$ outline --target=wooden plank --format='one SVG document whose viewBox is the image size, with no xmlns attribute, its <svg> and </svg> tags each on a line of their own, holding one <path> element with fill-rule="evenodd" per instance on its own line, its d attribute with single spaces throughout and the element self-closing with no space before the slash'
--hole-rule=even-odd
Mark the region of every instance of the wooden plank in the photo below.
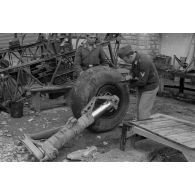
<svg viewBox="0 0 195 195">
<path fill-rule="evenodd" d="M 151 131 L 156 129 L 168 127 L 172 127 L 178 125 L 178 126 L 182 124 L 177 123 L 179 122 L 169 121 L 165 121 L 163 122 L 157 122 L 149 124 L 141 125 L 137 125 L 139 126 L 147 129 Z"/>
<path fill-rule="evenodd" d="M 147 120 L 140 122 L 139 121 L 134 123 L 135 124 L 140 126 L 144 125 L 157 124 L 165 124 L 167 122 L 173 122 L 173 120 L 160 120 L 154 119 L 156 120 L 151 119 L 153 120 Z"/>
<path fill-rule="evenodd" d="M 172 119 L 168 119 L 163 117 L 158 117 L 160 118 L 152 118 L 147 120 L 139 121 L 135 121 L 134 123 L 142 125 L 142 124 L 154 122 L 166 121 L 170 121 Z"/>
<path fill-rule="evenodd" d="M 172 129 L 169 129 L 163 132 L 164 131 L 160 131 L 159 133 L 159 130 L 154 132 L 160 135 L 167 138 L 168 139 L 175 141 L 187 146 L 187 147 L 191 147 L 190 148 L 195 146 L 195 132 L 192 127 L 190 129 L 189 126 L 184 125 L 182 126 L 175 127 L 173 131 L 170 130 Z M 186 142 L 190 142 L 191 143 L 186 143 Z"/>
<path fill-rule="evenodd" d="M 185 139 L 186 138 L 190 138 L 188 139 L 192 138 L 192 140 L 195 135 L 194 131 L 193 133 L 188 131 L 185 131 L 187 132 L 183 132 L 178 134 L 169 135 L 169 138 L 176 137 L 177 138 L 181 138 L 181 140 Z"/>
<path fill-rule="evenodd" d="M 178 150 L 184 153 L 184 154 L 193 153 L 193 154 L 195 153 L 195 149 L 177 142 L 178 141 L 170 140 L 162 136 L 157 135 L 154 133 L 152 133 L 142 128 L 136 127 L 135 129 L 134 127 L 134 132 L 137 134 L 141 135 L 145 137 L 155 141 L 157 142 L 173 148 Z"/>
<path fill-rule="evenodd" d="M 169 120 L 158 121 L 158 120 L 153 122 L 153 120 L 141 121 L 144 123 L 142 124 L 138 123 L 140 122 L 134 122 L 131 124 L 143 126 L 145 128 L 151 128 L 155 126 L 157 126 L 154 128 L 158 128 L 158 126 L 159 124 L 161 128 L 163 125 L 164 124 L 168 123 L 167 124 L 165 127 L 168 127 L 168 124 L 170 124 L 170 126 L 173 126 L 173 124 L 178 125 L 176 124 L 180 125 L 184 125 L 184 124 L 188 126 L 193 127 L 195 130 L 195 124 L 193 124 L 193 123 L 181 120 L 182 121 L 176 120 L 169 119 Z"/>
<path fill-rule="evenodd" d="M 129 125 L 141 124 L 145 124 L 145 122 L 149 121 L 147 122 L 156 121 L 160 121 L 171 120 L 169 119 L 168 119 L 164 116 L 158 113 L 157 113 L 153 115 L 152 114 L 150 118 L 145 120 L 139 121 L 131 121 L 127 120 L 129 121 L 125 121 L 122 123 L 127 123 Z"/>
<path fill-rule="evenodd" d="M 167 136 L 172 135 L 179 134 L 187 132 L 195 133 L 195 132 L 194 130 L 189 128 L 188 126 L 184 125 L 181 125 L 177 126 L 164 128 L 156 129 L 153 131 L 158 134 L 163 136 Z"/>
<path fill-rule="evenodd" d="M 189 140 L 191 141 L 187 140 L 189 141 L 184 141 L 183 144 L 191 148 L 195 148 L 195 140 Z"/>
<path fill-rule="evenodd" d="M 73 84 L 66 84 L 68 85 L 54 86 L 46 86 L 40 87 L 30 88 L 29 90 L 32 92 L 49 91 L 53 91 L 57 90 L 66 89 L 72 88 Z"/>
<path fill-rule="evenodd" d="M 190 124 L 194 126 L 195 128 L 195 123 L 182 119 L 179 119 L 175 117 L 163 114 L 158 113 L 158 114 L 155 115 L 160 117 L 160 116 L 164 117 L 163 116 L 167 118 L 168 119 L 172 119 L 176 121 L 182 122 L 186 124 Z"/>
<path fill-rule="evenodd" d="M 151 116 L 153 118 L 167 118 L 167 115 L 164 115 L 160 113 L 156 113 Z"/>
<path fill-rule="evenodd" d="M 172 135 L 168 136 L 169 139 L 174 140 L 182 144 L 183 144 L 188 141 L 193 141 L 194 140 L 195 142 L 195 134 L 189 133 L 191 132 L 187 132 L 185 133 Z"/>
</svg>

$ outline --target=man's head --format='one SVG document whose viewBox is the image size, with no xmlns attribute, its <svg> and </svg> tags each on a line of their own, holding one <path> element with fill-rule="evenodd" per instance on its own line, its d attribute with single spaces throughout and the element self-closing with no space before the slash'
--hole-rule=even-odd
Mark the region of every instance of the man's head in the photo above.
<svg viewBox="0 0 195 195">
<path fill-rule="evenodd" d="M 90 33 L 86 35 L 86 39 L 88 44 L 90 45 L 94 45 L 95 44 L 97 39 L 97 35 L 94 33 Z"/>
<path fill-rule="evenodd" d="M 117 53 L 119 57 L 125 61 L 127 63 L 128 63 L 132 64 L 134 61 L 136 56 L 136 52 L 132 50 L 132 49 L 131 45 L 127 45 L 127 46 L 120 48 Z"/>
</svg>

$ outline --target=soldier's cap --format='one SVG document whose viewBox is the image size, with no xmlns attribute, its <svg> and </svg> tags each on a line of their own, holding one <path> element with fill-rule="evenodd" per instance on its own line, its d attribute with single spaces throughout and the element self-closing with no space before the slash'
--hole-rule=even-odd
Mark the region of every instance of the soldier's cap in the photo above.
<svg viewBox="0 0 195 195">
<path fill-rule="evenodd" d="M 97 37 L 97 34 L 95 33 L 87 33 L 86 36 L 89 37 Z"/>
<path fill-rule="evenodd" d="M 63 39 L 67 36 L 64 34 L 60 34 L 59 37 L 61 39 Z"/>
<path fill-rule="evenodd" d="M 134 53 L 134 51 L 132 49 L 131 45 L 127 45 L 123 47 L 118 50 L 117 54 L 120 58 L 124 58 L 124 57 L 129 55 L 130 53 L 130 55 Z"/>
</svg>

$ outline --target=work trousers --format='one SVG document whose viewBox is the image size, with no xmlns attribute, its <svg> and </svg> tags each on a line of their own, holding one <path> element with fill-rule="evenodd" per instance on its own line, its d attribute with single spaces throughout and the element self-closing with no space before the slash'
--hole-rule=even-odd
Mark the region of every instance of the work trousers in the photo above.
<svg viewBox="0 0 195 195">
<path fill-rule="evenodd" d="M 143 120 L 149 118 L 150 118 L 152 108 L 158 91 L 159 87 L 156 88 L 156 89 L 149 91 L 139 92 L 141 91 L 137 90 L 137 120 Z"/>
</svg>

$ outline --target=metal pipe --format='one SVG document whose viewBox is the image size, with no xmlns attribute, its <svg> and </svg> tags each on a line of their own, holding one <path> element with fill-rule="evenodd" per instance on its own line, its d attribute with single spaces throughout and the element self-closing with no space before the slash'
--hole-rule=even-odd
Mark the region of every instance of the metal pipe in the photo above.
<svg viewBox="0 0 195 195">
<path fill-rule="evenodd" d="M 35 133 L 29 134 L 28 135 L 30 138 L 36 140 L 47 139 L 56 133 L 62 128 L 63 128 L 63 126 L 59 126 L 61 127 L 58 127 L 47 130 Z"/>
<path fill-rule="evenodd" d="M 112 101 L 111 103 L 110 101 L 102 105 L 94 111 L 92 112 L 92 116 L 95 120 L 96 119 L 106 111 L 112 107 L 113 107 Z"/>
</svg>

